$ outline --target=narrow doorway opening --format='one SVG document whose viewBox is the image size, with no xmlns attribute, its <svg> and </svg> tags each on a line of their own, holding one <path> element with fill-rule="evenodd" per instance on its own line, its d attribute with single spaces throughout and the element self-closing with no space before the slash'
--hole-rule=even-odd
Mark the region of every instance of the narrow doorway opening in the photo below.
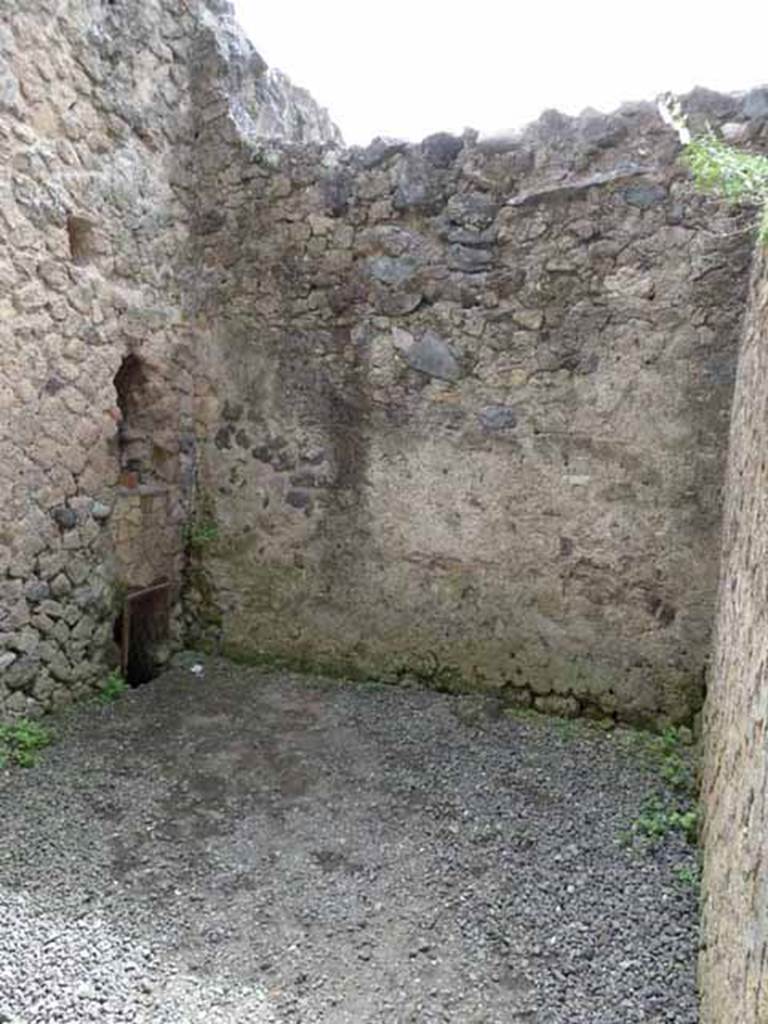
<svg viewBox="0 0 768 1024">
<path fill-rule="evenodd" d="M 166 660 L 162 655 L 162 649 L 167 642 L 169 633 L 170 582 L 162 582 L 127 594 L 123 608 L 114 625 L 114 638 L 120 649 L 122 675 L 128 685 L 135 687 L 148 683 L 158 675 Z"/>
</svg>

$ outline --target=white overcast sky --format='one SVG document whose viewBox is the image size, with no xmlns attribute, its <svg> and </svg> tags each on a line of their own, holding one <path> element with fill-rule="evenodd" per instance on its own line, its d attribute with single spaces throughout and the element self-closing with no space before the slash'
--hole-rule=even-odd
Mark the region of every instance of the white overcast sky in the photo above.
<svg viewBox="0 0 768 1024">
<path fill-rule="evenodd" d="M 491 135 L 518 128 L 549 107 L 576 114 L 587 106 L 609 111 L 625 100 L 650 99 L 664 90 L 684 91 L 697 84 L 732 92 L 768 82 L 768 5 L 765 0 L 632 0 L 524 0 L 441 0 L 235 0 L 240 21 L 265 61 L 285 71 L 295 83 L 308 89 L 339 125 L 348 143 L 364 144 L 378 134 L 416 140 L 438 130 L 458 132 L 469 126 Z"/>
</svg>

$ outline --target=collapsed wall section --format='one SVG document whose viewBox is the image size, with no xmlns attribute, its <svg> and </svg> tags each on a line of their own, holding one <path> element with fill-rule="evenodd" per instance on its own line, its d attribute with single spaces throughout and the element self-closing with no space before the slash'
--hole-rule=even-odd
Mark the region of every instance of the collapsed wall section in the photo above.
<svg viewBox="0 0 768 1024">
<path fill-rule="evenodd" d="M 615 714 L 632 721 L 687 720 L 700 708 L 716 581 L 721 485 L 729 409 L 751 248 L 750 218 L 695 195 L 677 159 L 678 145 L 648 104 L 572 119 L 551 112 L 516 139 L 493 143 L 438 134 L 415 146 L 379 140 L 363 151 L 251 144 L 230 135 L 207 170 L 196 227 L 196 322 L 208 338 L 199 425 L 204 451 L 202 486 L 218 530 L 187 598 L 191 618 L 229 653 L 258 658 L 286 657 L 309 665 L 380 676 L 412 674 L 445 688 L 497 688 L 511 701 L 562 713 Z M 694 117 L 736 121 L 755 131 L 739 100 L 699 92 L 687 101 Z"/>
<path fill-rule="evenodd" d="M 702 1021 L 706 1024 L 763 1024 L 768 1018 L 768 753 L 766 738 L 768 715 L 768 344 L 768 268 L 761 252 L 754 276 L 735 391 L 726 492 L 723 556 L 712 680 L 705 715 L 705 755 L 701 802 L 704 808 L 703 947 L 701 959 Z"/>
</svg>

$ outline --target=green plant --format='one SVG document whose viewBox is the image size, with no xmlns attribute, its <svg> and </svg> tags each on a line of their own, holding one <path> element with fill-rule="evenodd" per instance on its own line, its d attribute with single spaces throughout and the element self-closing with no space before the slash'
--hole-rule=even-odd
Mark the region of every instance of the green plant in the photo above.
<svg viewBox="0 0 768 1024">
<path fill-rule="evenodd" d="M 5 725 L 0 725 L 0 766 L 10 763 L 22 767 L 31 767 L 37 762 L 37 752 L 52 743 L 52 735 L 49 730 L 35 722 L 23 719 L 13 724 Z"/>
<path fill-rule="evenodd" d="M 689 768 L 678 754 L 667 756 L 663 761 L 660 769 L 661 777 L 673 788 L 686 791 L 690 787 L 691 781 L 691 773 Z"/>
<path fill-rule="evenodd" d="M 625 737 L 625 744 L 659 779 L 660 784 L 643 803 L 637 816 L 626 831 L 619 835 L 620 845 L 632 845 L 639 838 L 654 846 L 673 833 L 682 834 L 691 845 L 696 845 L 698 837 L 698 818 L 694 752 L 686 747 L 683 741 L 683 731 L 671 726 L 658 735 L 630 733 Z"/>
<path fill-rule="evenodd" d="M 696 187 L 702 191 L 717 195 L 733 205 L 751 204 L 759 207 L 761 211 L 758 234 L 762 243 L 768 245 L 768 156 L 746 152 L 726 143 L 709 127 L 701 134 L 692 136 L 679 101 L 670 95 L 659 99 L 659 110 L 663 120 L 675 129 L 684 147 L 682 159 L 692 173 Z"/>
<path fill-rule="evenodd" d="M 695 794 L 695 779 L 690 755 L 685 755 L 679 729 L 669 726 L 658 736 L 651 737 L 646 744 L 650 763 L 659 773 L 666 784 L 681 794 L 690 795 Z"/>
<path fill-rule="evenodd" d="M 681 807 L 670 804 L 661 794 L 655 793 L 645 801 L 638 816 L 632 824 L 631 834 L 643 836 L 655 843 L 674 831 L 681 832 L 690 844 L 695 844 L 697 840 L 698 822 L 698 812 L 695 807 L 685 806 Z"/>
<path fill-rule="evenodd" d="M 669 818 L 671 827 L 680 831 L 684 834 L 687 840 L 692 845 L 696 845 L 698 837 L 699 813 L 697 807 L 690 807 L 686 809 L 671 811 Z"/>
<path fill-rule="evenodd" d="M 219 531 L 217 523 L 213 519 L 205 518 L 195 520 L 187 525 L 185 532 L 185 541 L 190 548 L 199 550 L 213 543 L 219 539 Z"/>
<path fill-rule="evenodd" d="M 696 185 L 701 191 L 712 193 L 734 204 L 754 204 L 761 208 L 759 228 L 759 237 L 764 244 L 768 244 L 768 158 L 760 154 L 744 152 L 724 142 L 709 128 L 705 133 L 694 138 L 685 146 L 682 159 L 691 171 Z"/>
<path fill-rule="evenodd" d="M 106 704 L 116 701 L 127 689 L 127 685 L 121 673 L 117 670 L 113 670 L 107 677 L 98 694 L 98 698 L 101 703 Z"/>
<path fill-rule="evenodd" d="M 670 824 L 667 812 L 664 806 L 662 799 L 658 794 L 654 794 L 645 801 L 638 816 L 633 823 L 632 830 L 635 834 L 640 834 L 652 839 L 658 839 L 666 835 L 670 830 Z"/>
<path fill-rule="evenodd" d="M 698 891 L 700 883 L 699 870 L 695 865 L 683 864 L 679 864 L 673 869 L 673 873 L 677 881 L 683 886 Z"/>
</svg>

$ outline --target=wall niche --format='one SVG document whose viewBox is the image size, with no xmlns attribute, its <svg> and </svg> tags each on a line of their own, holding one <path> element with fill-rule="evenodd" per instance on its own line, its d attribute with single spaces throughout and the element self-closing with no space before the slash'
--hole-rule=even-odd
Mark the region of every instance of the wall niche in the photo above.
<svg viewBox="0 0 768 1024">
<path fill-rule="evenodd" d="M 170 484 L 175 482 L 178 474 L 177 466 L 178 442 L 169 426 L 169 412 L 172 402 L 168 401 L 167 384 L 155 374 L 150 366 L 135 353 L 129 353 L 123 360 L 114 379 L 118 407 L 121 415 L 117 436 L 121 486 L 131 489 L 144 485 Z"/>
</svg>

